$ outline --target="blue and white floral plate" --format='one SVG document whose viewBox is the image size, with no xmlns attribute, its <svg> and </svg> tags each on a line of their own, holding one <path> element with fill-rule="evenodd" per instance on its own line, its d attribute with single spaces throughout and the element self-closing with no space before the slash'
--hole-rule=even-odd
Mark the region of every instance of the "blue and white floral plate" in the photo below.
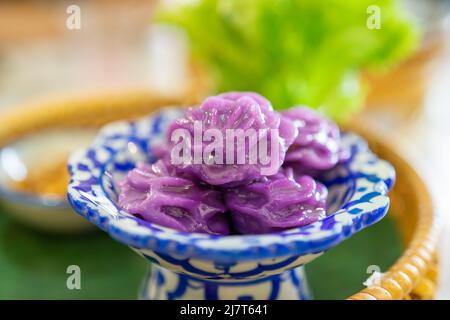
<svg viewBox="0 0 450 320">
<path fill-rule="evenodd" d="M 329 217 L 306 226 L 275 234 L 261 235 L 241 235 L 223 236 L 181 232 L 146 222 L 123 211 L 116 204 L 118 183 L 137 162 L 153 162 L 152 148 L 165 140 L 165 133 L 170 122 L 181 115 L 182 109 L 168 109 L 134 122 L 117 122 L 104 127 L 90 147 L 73 154 L 69 161 L 71 180 L 68 190 L 69 201 L 77 212 L 119 241 L 127 245 L 152 262 L 152 271 L 146 278 L 140 297 L 154 299 L 306 299 L 310 297 L 306 284 L 302 266 L 362 229 L 371 225 L 383 218 L 388 209 L 389 201 L 387 194 L 394 182 L 395 172 L 390 164 L 377 158 L 369 149 L 364 139 L 352 133 L 343 134 L 342 145 L 352 152 L 349 160 L 328 171 L 322 181 L 329 189 L 328 201 Z"/>
</svg>

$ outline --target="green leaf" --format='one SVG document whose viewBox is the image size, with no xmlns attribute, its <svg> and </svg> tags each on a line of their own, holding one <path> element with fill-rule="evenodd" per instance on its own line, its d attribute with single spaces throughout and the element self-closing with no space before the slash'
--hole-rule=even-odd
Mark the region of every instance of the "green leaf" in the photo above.
<svg viewBox="0 0 450 320">
<path fill-rule="evenodd" d="M 191 40 L 192 53 L 202 64 L 208 68 L 215 79 L 218 91 L 247 90 L 259 92 L 270 100 L 276 109 L 283 109 L 298 104 L 305 104 L 320 109 L 335 120 L 343 120 L 360 107 L 365 93 L 359 81 L 359 73 L 363 70 L 387 70 L 409 55 L 416 48 L 419 38 L 419 31 L 395 0 L 198 0 L 187 4 L 174 7 L 162 7 L 156 13 L 156 22 L 173 24 L 185 29 Z M 374 4 L 380 8 L 381 28 L 370 30 L 367 26 L 367 8 Z"/>
</svg>

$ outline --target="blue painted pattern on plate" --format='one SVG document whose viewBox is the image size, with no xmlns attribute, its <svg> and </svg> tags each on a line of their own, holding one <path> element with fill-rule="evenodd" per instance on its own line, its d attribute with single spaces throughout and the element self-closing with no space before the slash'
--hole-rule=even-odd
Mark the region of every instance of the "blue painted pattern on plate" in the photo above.
<svg viewBox="0 0 450 320">
<path fill-rule="evenodd" d="M 221 236 L 181 232 L 146 222 L 123 211 L 116 205 L 117 193 L 117 182 L 139 161 L 153 162 L 152 148 L 165 140 L 165 133 L 170 122 L 181 115 L 182 109 L 165 109 L 165 110 L 137 121 L 113 123 L 103 128 L 96 139 L 88 149 L 75 152 L 68 161 L 71 179 L 68 189 L 68 199 L 75 210 L 119 241 L 136 249 L 155 251 L 168 257 L 176 257 L 177 261 L 182 261 L 190 258 L 228 264 L 244 261 L 252 261 L 284 257 L 297 257 L 310 254 L 318 254 L 338 244 L 356 232 L 378 221 L 386 214 L 389 204 L 387 193 L 394 183 L 395 173 L 391 165 L 380 159 L 370 151 L 365 140 L 353 133 L 344 133 L 342 139 L 342 146 L 351 150 L 351 158 L 325 174 L 322 179 L 329 189 L 328 205 L 329 209 L 329 216 L 321 221 L 302 227 L 275 234 L 263 235 L 245 235 Z"/>
</svg>

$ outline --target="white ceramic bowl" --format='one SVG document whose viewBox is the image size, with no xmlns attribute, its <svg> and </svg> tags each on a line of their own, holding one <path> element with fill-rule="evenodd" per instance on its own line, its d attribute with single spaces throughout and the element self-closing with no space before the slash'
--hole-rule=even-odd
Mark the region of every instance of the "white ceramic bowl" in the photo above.
<svg viewBox="0 0 450 320">
<path fill-rule="evenodd" d="M 65 196 L 53 196 L 39 195 L 17 191 L 11 188 L 11 184 L 25 179 L 28 173 L 65 160 L 74 149 L 87 146 L 95 135 L 97 130 L 89 129 L 64 129 L 56 128 L 41 131 L 35 134 L 24 137 L 0 149 L 0 200 L 1 212 L 8 213 L 24 224 L 41 230 L 62 233 L 83 231 L 91 228 L 90 224 L 80 217 L 74 214 Z"/>
</svg>

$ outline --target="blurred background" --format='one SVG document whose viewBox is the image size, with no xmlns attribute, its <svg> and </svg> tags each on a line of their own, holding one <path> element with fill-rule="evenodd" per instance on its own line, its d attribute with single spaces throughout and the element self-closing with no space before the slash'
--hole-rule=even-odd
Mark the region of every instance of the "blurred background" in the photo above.
<svg viewBox="0 0 450 320">
<path fill-rule="evenodd" d="M 0 2 L 0 299 L 62 299 L 96 298 L 135 299 L 141 278 L 147 267 L 145 261 L 128 249 L 78 220 L 65 203 L 65 187 L 69 178 L 65 170 L 65 162 L 71 150 L 87 144 L 95 134 L 97 128 L 48 128 L 14 136 L 10 115 L 20 113 L 23 123 L 41 116 L 38 104 L 93 95 L 147 90 L 176 101 L 192 103 L 211 93 L 229 90 L 253 90 L 261 93 L 271 100 L 275 108 L 282 109 L 298 104 L 308 104 L 343 124 L 361 121 L 388 142 L 413 165 L 425 181 L 433 197 L 433 205 L 443 230 L 450 231 L 450 167 L 450 1 L 440 0 L 339 0 L 294 0 L 288 1 L 266 0 L 165 0 L 93 0 L 88 1 L 22 0 Z M 367 266 L 378 265 L 383 272 L 400 256 L 403 249 L 396 223 L 389 217 L 308 265 L 308 275 L 316 298 L 342 299 L 361 289 L 368 276 Z M 436 298 L 450 299 L 450 232 L 442 232 L 440 277 Z M 67 290 L 67 267 L 77 264 L 82 270 L 82 290 Z M 320 274 L 333 274 L 333 283 L 322 283 Z"/>
</svg>

